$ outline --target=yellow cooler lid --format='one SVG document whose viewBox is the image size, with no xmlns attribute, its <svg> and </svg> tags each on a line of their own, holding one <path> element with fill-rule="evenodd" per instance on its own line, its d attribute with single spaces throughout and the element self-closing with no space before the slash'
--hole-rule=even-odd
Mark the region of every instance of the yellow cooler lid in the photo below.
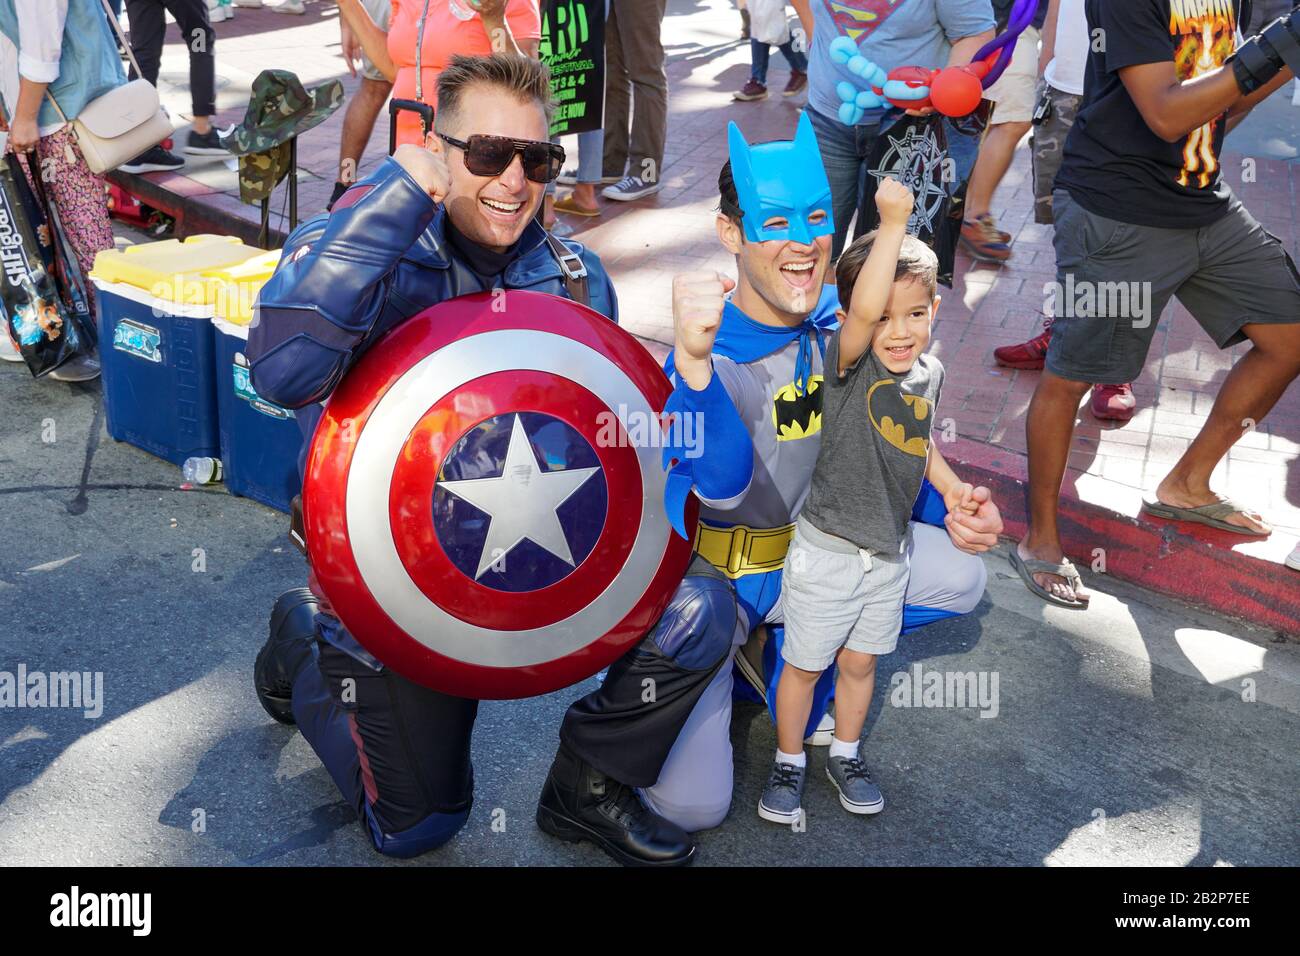
<svg viewBox="0 0 1300 956">
<path fill-rule="evenodd" d="M 264 253 L 262 249 L 242 244 L 236 236 L 196 235 L 181 241 L 173 239 L 138 244 L 98 253 L 90 276 L 101 282 L 131 285 L 160 299 L 193 305 L 209 304 L 207 281 L 200 275 L 207 270 L 232 266 Z"/>
<path fill-rule="evenodd" d="M 235 325 L 247 325 L 251 322 L 254 303 L 261 288 L 273 274 L 280 260 L 281 250 L 265 252 L 232 266 L 206 270 L 202 274 L 207 281 L 208 303 L 213 306 L 215 316 Z"/>
</svg>

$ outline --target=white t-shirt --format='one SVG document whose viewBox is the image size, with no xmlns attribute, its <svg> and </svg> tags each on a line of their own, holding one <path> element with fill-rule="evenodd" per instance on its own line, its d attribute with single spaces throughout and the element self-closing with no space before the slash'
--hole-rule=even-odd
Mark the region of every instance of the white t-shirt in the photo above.
<svg viewBox="0 0 1300 956">
<path fill-rule="evenodd" d="M 18 100 L 20 75 L 34 82 L 51 83 L 58 78 L 64 25 L 67 16 L 68 0 L 14 0 L 19 26 L 21 50 L 0 33 L 0 95 L 3 99 L 7 117 Z M 39 135 L 45 137 L 65 126 L 61 121 L 39 128 Z M 0 149 L 8 135 L 0 133 Z"/>
<path fill-rule="evenodd" d="M 1088 30 L 1083 0 L 1060 0 L 1053 58 L 1044 70 L 1044 78 L 1052 87 L 1074 95 L 1081 95 L 1084 87 L 1084 77 L 1089 46 Z"/>
</svg>

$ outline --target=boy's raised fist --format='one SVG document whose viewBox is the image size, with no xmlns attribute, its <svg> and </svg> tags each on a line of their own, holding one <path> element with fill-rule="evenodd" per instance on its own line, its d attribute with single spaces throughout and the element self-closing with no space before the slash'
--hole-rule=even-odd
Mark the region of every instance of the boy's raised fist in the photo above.
<svg viewBox="0 0 1300 956">
<path fill-rule="evenodd" d="M 894 225 L 906 225 L 911 215 L 913 207 L 913 197 L 911 191 L 897 179 L 885 178 L 879 182 L 875 196 L 875 200 L 880 216 L 880 226 Z"/>
</svg>

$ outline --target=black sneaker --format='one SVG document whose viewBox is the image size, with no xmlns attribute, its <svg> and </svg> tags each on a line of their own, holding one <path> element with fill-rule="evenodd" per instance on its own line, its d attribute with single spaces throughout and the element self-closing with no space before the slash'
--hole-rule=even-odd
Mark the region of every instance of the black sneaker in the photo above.
<svg viewBox="0 0 1300 956">
<path fill-rule="evenodd" d="M 223 144 L 216 128 L 212 126 L 207 133 L 200 134 L 193 130 L 189 131 L 184 152 L 191 155 L 208 155 L 229 156 L 229 152 Z"/>
<path fill-rule="evenodd" d="M 186 165 L 184 160 L 160 146 L 154 146 L 128 162 L 121 165 L 120 169 L 129 173 L 141 173 L 157 171 L 170 171 L 178 169 Z"/>
</svg>

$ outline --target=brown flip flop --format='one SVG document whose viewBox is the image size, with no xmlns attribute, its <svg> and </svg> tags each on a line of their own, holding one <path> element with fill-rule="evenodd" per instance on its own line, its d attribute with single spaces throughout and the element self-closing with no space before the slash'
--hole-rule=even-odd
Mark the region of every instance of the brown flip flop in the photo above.
<svg viewBox="0 0 1300 956">
<path fill-rule="evenodd" d="M 1075 567 L 1066 557 L 1058 563 L 1036 559 L 1023 559 L 1013 544 L 1008 559 L 1021 578 L 1027 589 L 1048 603 L 1065 608 L 1085 610 L 1090 606 L 1088 601 L 1067 601 L 1053 594 L 1033 580 L 1033 573 L 1050 573 L 1064 578 L 1072 588 L 1082 587 L 1082 581 Z"/>
<path fill-rule="evenodd" d="M 1185 508 L 1166 504 L 1155 499 L 1144 500 L 1142 511 L 1162 519 L 1200 523 L 1216 529 L 1252 537 L 1268 537 L 1272 531 L 1260 532 L 1223 520 L 1228 516 L 1235 513 L 1245 513 L 1254 511 L 1226 498 L 1219 501 L 1191 508 Z"/>
<path fill-rule="evenodd" d="M 578 205 L 573 200 L 572 195 L 555 201 L 553 207 L 555 211 L 588 218 L 599 217 L 602 213 L 599 207 L 592 209 L 588 209 Z"/>
</svg>

